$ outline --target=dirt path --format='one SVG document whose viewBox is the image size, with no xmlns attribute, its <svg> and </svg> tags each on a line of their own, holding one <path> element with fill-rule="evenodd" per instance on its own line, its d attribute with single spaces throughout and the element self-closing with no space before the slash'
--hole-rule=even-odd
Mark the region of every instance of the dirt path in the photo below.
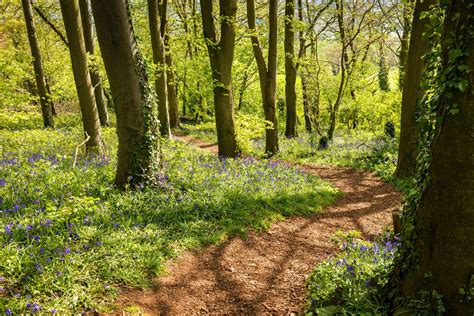
<svg viewBox="0 0 474 316">
<path fill-rule="evenodd" d="M 145 313 L 153 315 L 162 314 L 182 315 L 195 314 L 284 314 L 301 312 L 304 307 L 305 289 L 305 280 L 317 263 L 332 255 L 338 250 L 329 239 L 338 230 L 360 230 L 365 238 L 371 239 L 391 223 L 391 211 L 400 205 L 401 195 L 393 187 L 381 181 L 371 174 L 353 169 L 302 165 L 298 167 L 329 181 L 344 192 L 344 196 L 322 213 L 308 217 L 292 217 L 283 222 L 275 223 L 268 232 L 250 233 L 247 239 L 233 238 L 218 246 L 213 246 L 201 251 L 189 252 L 169 264 L 169 276 L 156 278 L 157 289 L 127 291 L 122 293 L 119 304 L 124 306 L 135 305 L 142 307 Z M 204 149 L 217 152 L 217 146 L 208 144 L 189 136 L 182 136 L 181 140 L 190 142 Z"/>
</svg>

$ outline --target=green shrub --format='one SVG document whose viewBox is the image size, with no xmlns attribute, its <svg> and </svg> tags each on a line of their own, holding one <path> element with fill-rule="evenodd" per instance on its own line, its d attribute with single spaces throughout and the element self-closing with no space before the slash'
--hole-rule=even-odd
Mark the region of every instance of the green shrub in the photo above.
<svg viewBox="0 0 474 316">
<path fill-rule="evenodd" d="M 356 239 L 351 234 L 342 246 L 342 252 L 334 258 L 319 264 L 312 273 L 307 281 L 307 285 L 309 292 L 306 313 L 312 315 L 376 315 L 387 314 L 387 307 L 380 302 L 378 294 L 382 287 L 386 284 L 399 243 L 397 239 L 393 240 L 386 238 L 372 243 Z"/>
</svg>

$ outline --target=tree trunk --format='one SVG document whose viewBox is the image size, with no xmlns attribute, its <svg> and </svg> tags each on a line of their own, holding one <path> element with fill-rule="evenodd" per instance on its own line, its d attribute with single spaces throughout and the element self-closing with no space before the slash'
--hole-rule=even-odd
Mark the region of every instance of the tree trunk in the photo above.
<svg viewBox="0 0 474 316">
<path fill-rule="evenodd" d="M 54 127 L 54 124 L 52 110 L 49 100 L 46 84 L 45 76 L 42 64 L 41 55 L 36 35 L 36 30 L 33 18 L 32 6 L 30 0 L 22 0 L 22 6 L 26 24 L 29 43 L 30 44 L 31 54 L 33 58 L 33 62 L 36 84 L 41 107 L 44 127 Z"/>
<path fill-rule="evenodd" d="M 255 6 L 254 0 L 247 0 L 247 11 L 249 27 L 251 34 L 251 38 L 254 56 L 258 67 L 260 83 L 265 120 L 271 123 L 271 126 L 267 126 L 266 131 L 266 139 L 265 152 L 267 156 L 272 156 L 278 152 L 278 125 L 276 113 L 276 80 L 277 58 L 277 32 L 278 27 L 277 22 L 277 16 L 278 4 L 277 0 L 270 0 L 269 5 L 269 41 L 268 64 L 268 70 L 265 62 L 256 27 Z"/>
<path fill-rule="evenodd" d="M 427 0 L 423 1 L 417 0 L 416 2 L 412 26 L 412 32 L 406 67 L 406 73 L 402 97 L 400 138 L 397 168 L 395 174 L 396 177 L 403 178 L 414 176 L 416 171 L 416 158 L 418 154 L 418 134 L 416 124 L 416 114 L 417 104 L 420 92 L 420 84 L 424 67 L 422 56 L 427 52 L 429 44 L 422 36 L 425 29 L 426 19 L 420 19 L 422 12 L 428 11 L 431 5 L 437 2 L 436 0 Z"/>
<path fill-rule="evenodd" d="M 284 40 L 285 62 L 285 91 L 286 113 L 286 125 L 285 136 L 288 138 L 296 137 L 297 135 L 296 125 L 297 121 L 296 104 L 296 81 L 297 75 L 296 66 L 294 60 L 294 23 L 295 9 L 294 0 L 286 0 L 285 5 L 285 36 Z"/>
<path fill-rule="evenodd" d="M 474 315 L 474 300 L 467 300 L 460 292 L 461 288 L 472 291 L 474 284 L 474 244 L 472 240 L 474 232 L 474 73 L 465 71 L 462 76 L 457 67 L 464 65 L 470 70 L 474 69 L 474 36 L 472 32 L 474 21 L 474 8 L 466 2 L 459 0 L 451 0 L 448 6 L 444 29 L 445 38 L 449 38 L 451 42 L 443 41 L 443 73 L 445 80 L 457 80 L 466 79 L 467 86 L 463 90 L 447 86 L 447 92 L 440 96 L 440 119 L 435 133 L 436 137 L 432 149 L 432 159 L 428 177 L 430 181 L 415 212 L 416 248 L 419 252 L 418 266 L 410 267 L 411 274 L 404 276 L 401 288 L 403 294 L 412 296 L 419 291 L 435 289 L 442 297 L 448 315 Z M 462 51 L 465 56 L 453 63 L 453 59 L 448 53 Z M 421 30 L 414 25 L 412 37 L 417 38 Z M 459 112 L 455 114 L 449 113 L 455 104 Z M 428 281 L 426 275 L 431 276 Z"/>
<path fill-rule="evenodd" d="M 168 108 L 167 83 L 166 73 L 165 50 L 163 38 L 160 30 L 161 26 L 160 17 L 158 13 L 158 4 L 157 0 L 148 0 L 148 5 L 149 23 L 152 46 L 153 54 L 153 61 L 156 68 L 155 75 L 155 88 L 158 99 L 158 109 L 160 124 L 160 134 L 164 137 L 169 138 L 171 134 L 170 127 L 170 120 Z"/>
<path fill-rule="evenodd" d="M 386 63 L 382 40 L 381 42 L 380 40 L 379 47 L 379 52 L 380 56 L 379 63 L 379 74 L 378 72 L 379 86 L 381 91 L 386 92 L 390 91 L 389 83 L 388 72 L 389 71 Z"/>
<path fill-rule="evenodd" d="M 106 105 L 104 93 L 97 65 L 90 65 L 89 70 L 90 75 L 92 84 L 94 88 L 94 92 L 99 119 L 102 126 L 108 126 L 110 125 L 107 107 Z M 79 0 L 80 11 L 82 24 L 85 43 L 86 51 L 90 56 L 94 57 L 94 36 L 93 27 L 90 10 L 90 0 Z"/>
<path fill-rule="evenodd" d="M 115 106 L 117 119 L 117 131 L 119 140 L 117 170 L 115 183 L 118 187 L 123 189 L 127 182 L 138 184 L 148 180 L 153 181 L 156 173 L 159 169 L 159 138 L 158 115 L 152 91 L 148 81 L 145 64 L 135 39 L 128 9 L 128 2 L 124 0 L 93 0 L 92 7 L 101 52 L 109 80 Z"/>
<path fill-rule="evenodd" d="M 86 143 L 86 148 L 88 152 L 93 152 L 100 153 L 102 150 L 102 144 L 100 123 L 95 101 L 94 91 L 89 73 L 85 43 L 81 23 L 81 19 L 78 0 L 60 0 L 61 11 L 69 44 L 69 49 L 74 77 L 75 83 L 80 105 L 84 130 L 90 138 Z"/>
<path fill-rule="evenodd" d="M 219 151 L 219 156 L 226 157 L 236 157 L 239 151 L 236 139 L 236 134 L 234 112 L 234 106 L 231 71 L 234 56 L 235 36 L 235 31 L 234 26 L 237 8 L 237 0 L 220 0 L 220 13 L 221 37 L 218 42 L 212 14 L 213 10 L 212 0 L 200 0 L 201 7 L 204 38 L 205 36 L 212 71 L 215 113 L 217 134 Z"/>
<path fill-rule="evenodd" d="M 305 75 L 301 75 L 302 87 L 302 91 L 303 105 L 304 113 L 305 127 L 307 132 L 312 132 L 312 121 L 310 109 L 307 87 L 307 80 Z"/>
<path fill-rule="evenodd" d="M 170 47 L 170 40 L 169 33 L 167 29 L 167 0 L 162 0 L 158 6 L 161 20 L 161 25 L 160 29 L 161 35 L 164 40 L 165 53 L 166 71 L 166 75 L 167 91 L 168 101 L 169 123 L 171 128 L 175 128 L 179 127 L 179 112 L 176 81 L 175 78 L 175 72 L 173 64 L 173 60 Z"/>
<path fill-rule="evenodd" d="M 328 131 L 328 140 L 332 140 L 333 138 L 336 124 L 338 111 L 341 103 L 347 78 L 346 77 L 346 72 L 349 67 L 349 63 L 347 51 L 347 47 L 345 33 L 345 29 L 343 21 L 343 8 L 344 2 L 341 0 L 336 0 L 337 13 L 337 17 L 339 29 L 341 45 L 340 68 L 340 79 L 338 91 L 336 99 L 333 106 L 330 106 L 330 125 Z"/>
<path fill-rule="evenodd" d="M 402 15 L 403 23 L 403 32 L 401 38 L 400 44 L 399 63 L 399 88 L 403 89 L 404 82 L 406 69 L 407 60 L 409 45 L 409 40 L 411 28 L 412 16 L 411 10 L 414 2 L 414 0 L 408 0 L 403 3 L 403 17 Z"/>
</svg>

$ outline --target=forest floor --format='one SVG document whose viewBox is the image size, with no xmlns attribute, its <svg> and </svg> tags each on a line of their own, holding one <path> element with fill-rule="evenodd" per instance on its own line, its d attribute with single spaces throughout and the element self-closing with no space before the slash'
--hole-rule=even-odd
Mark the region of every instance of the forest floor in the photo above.
<svg viewBox="0 0 474 316">
<path fill-rule="evenodd" d="M 337 253 L 339 249 L 331 239 L 337 231 L 358 230 L 364 239 L 372 239 L 391 225 L 391 212 L 400 205 L 402 196 L 389 184 L 385 183 L 369 172 L 340 167 L 294 164 L 295 166 L 330 182 L 344 193 L 334 204 L 324 209 L 322 213 L 304 217 L 291 217 L 284 221 L 275 223 L 265 232 L 252 232 L 244 239 L 237 237 L 231 238 L 218 245 L 201 250 L 187 252 L 168 264 L 168 275 L 157 277 L 154 281 L 156 287 L 144 290 L 132 289 L 123 289 L 117 303 L 121 307 L 138 306 L 146 315 L 169 314 L 270 314 L 284 314 L 301 312 L 305 305 L 306 291 L 305 282 L 307 277 L 318 263 Z M 180 140 L 191 143 L 203 149 L 217 153 L 217 145 L 206 143 L 192 136 L 179 136 Z"/>
</svg>

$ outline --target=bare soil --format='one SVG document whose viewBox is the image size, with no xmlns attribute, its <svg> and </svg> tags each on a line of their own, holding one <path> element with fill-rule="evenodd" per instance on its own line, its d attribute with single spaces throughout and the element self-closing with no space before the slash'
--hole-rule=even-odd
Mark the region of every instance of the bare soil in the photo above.
<svg viewBox="0 0 474 316">
<path fill-rule="evenodd" d="M 365 239 L 372 239 L 391 223 L 391 212 L 400 206 L 402 196 L 392 186 L 382 181 L 370 173 L 353 169 L 324 166 L 301 165 L 295 164 L 298 168 L 327 180 L 345 194 L 322 213 L 307 217 L 291 217 L 284 221 L 273 224 L 268 232 L 251 232 L 246 239 L 231 238 L 217 246 L 212 246 L 200 251 L 189 251 L 169 264 L 169 275 L 154 279 L 155 288 L 143 290 L 123 290 L 117 303 L 121 306 L 140 306 L 145 314 L 154 315 L 168 314 L 175 315 L 204 314 L 284 314 L 299 313 L 304 310 L 306 293 L 305 281 L 315 265 L 333 255 L 339 250 L 330 239 L 336 231 L 359 230 Z M 216 153 L 218 147 L 214 144 L 208 144 L 190 136 L 179 136 L 181 140 L 193 143 L 197 146 Z"/>
</svg>

